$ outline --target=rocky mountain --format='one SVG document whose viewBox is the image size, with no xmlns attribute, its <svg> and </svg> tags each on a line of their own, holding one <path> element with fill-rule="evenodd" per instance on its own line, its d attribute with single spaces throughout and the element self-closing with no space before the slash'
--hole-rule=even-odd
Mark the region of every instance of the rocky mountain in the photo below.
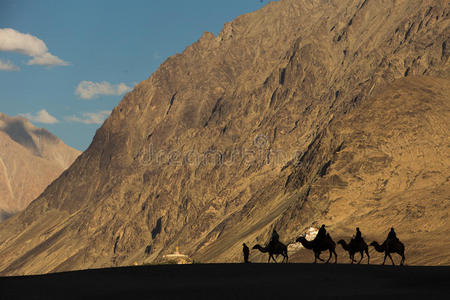
<svg viewBox="0 0 450 300">
<path fill-rule="evenodd" d="M 40 195 L 47 186 L 62 173 L 62 171 L 69 167 L 80 153 L 80 152 L 66 145 L 54 135 L 42 128 L 37 128 L 31 124 L 28 120 L 22 117 L 11 117 L 0 112 L 0 217 L 0 221 L 17 212 L 22 210 L 33 200 Z"/>
<path fill-rule="evenodd" d="M 266 242 L 272 229 L 277 228 L 283 241 L 290 242 L 311 226 L 326 223 L 334 238 L 351 236 L 358 225 L 367 239 L 383 239 L 391 226 L 397 227 L 398 235 L 407 246 L 407 262 L 411 264 L 449 264 L 448 236 L 449 188 L 449 65 L 450 7 L 447 1 L 417 0 L 280 0 L 226 24 L 218 36 L 206 33 L 195 43 L 163 63 L 158 70 L 128 93 L 97 132 L 89 148 L 23 212 L 0 224 L 0 269 L 2 274 L 26 274 L 156 262 L 179 246 L 180 251 L 201 262 L 240 260 L 242 241 L 249 244 Z"/>
</svg>

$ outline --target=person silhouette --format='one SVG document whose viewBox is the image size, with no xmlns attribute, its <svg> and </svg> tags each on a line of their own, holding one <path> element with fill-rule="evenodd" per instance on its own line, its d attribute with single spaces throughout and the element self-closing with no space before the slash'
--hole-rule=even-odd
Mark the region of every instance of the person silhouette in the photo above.
<svg viewBox="0 0 450 300">
<path fill-rule="evenodd" d="M 358 242 L 362 240 L 362 235 L 360 230 L 358 226 L 356 229 L 355 239 L 354 237 L 355 241 L 359 241 Z"/>
<path fill-rule="evenodd" d="M 276 230 L 274 228 L 271 236 L 271 239 L 269 241 L 267 245 L 267 247 L 273 247 L 279 240 L 279 236 Z"/>
<path fill-rule="evenodd" d="M 393 227 L 391 227 L 389 234 L 388 232 L 387 240 L 397 240 L 397 237 L 395 231 Z"/>
<path fill-rule="evenodd" d="M 244 242 L 243 245 L 243 251 L 244 261 L 245 263 L 249 263 L 249 255 L 250 251 L 248 247 Z"/>
<path fill-rule="evenodd" d="M 272 233 L 271 241 L 269 242 L 274 243 L 279 241 L 279 236 L 276 230 L 274 229 Z"/>
<path fill-rule="evenodd" d="M 317 234 L 316 239 L 322 239 L 326 238 L 326 234 L 327 234 L 325 227 L 325 226 L 323 223 L 319 230 Z"/>
</svg>

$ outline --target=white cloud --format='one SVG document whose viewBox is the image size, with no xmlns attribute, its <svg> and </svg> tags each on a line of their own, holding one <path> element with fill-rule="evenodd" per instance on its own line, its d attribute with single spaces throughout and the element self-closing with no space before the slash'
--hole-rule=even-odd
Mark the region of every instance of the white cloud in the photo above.
<svg viewBox="0 0 450 300">
<path fill-rule="evenodd" d="M 40 123 L 50 124 L 54 124 L 60 122 L 55 117 L 51 115 L 44 109 L 43 109 L 33 115 L 32 113 L 20 114 L 31 121 L 32 121 Z"/>
<path fill-rule="evenodd" d="M 44 42 L 38 38 L 30 34 L 25 34 L 17 31 L 11 28 L 4 28 L 0 30 L 0 51 L 7 51 L 20 53 L 29 56 L 33 58 L 28 62 L 29 65 L 38 64 L 36 65 L 57 66 L 65 66 L 69 64 L 48 52 L 48 48 Z"/>
<path fill-rule="evenodd" d="M 36 65 L 59 66 L 66 66 L 70 64 L 53 55 L 49 53 L 45 53 L 44 55 L 38 56 L 35 57 L 28 62 L 28 65 Z"/>
<path fill-rule="evenodd" d="M 18 71 L 19 69 L 20 68 L 16 66 L 9 61 L 7 61 L 5 62 L 0 59 L 0 70 L 9 71 Z"/>
<path fill-rule="evenodd" d="M 73 115 L 74 116 L 68 116 L 64 118 L 66 121 L 73 122 L 77 122 L 87 124 L 102 124 L 107 117 L 111 114 L 111 111 L 101 111 L 96 113 L 89 112 L 83 113 L 82 112 L 81 117 Z"/>
<path fill-rule="evenodd" d="M 131 91 L 132 88 L 128 86 L 124 83 L 120 83 L 116 85 L 113 85 L 106 81 L 98 82 L 87 81 L 83 81 L 79 83 L 76 89 L 75 94 L 80 96 L 80 98 L 85 99 L 92 99 L 99 95 L 121 95 L 127 92 Z"/>
</svg>

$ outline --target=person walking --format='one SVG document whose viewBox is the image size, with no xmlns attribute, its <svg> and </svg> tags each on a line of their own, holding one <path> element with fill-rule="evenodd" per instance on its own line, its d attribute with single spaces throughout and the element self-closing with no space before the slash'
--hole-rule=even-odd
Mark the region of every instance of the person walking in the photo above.
<svg viewBox="0 0 450 300">
<path fill-rule="evenodd" d="M 244 261 L 245 263 L 249 263 L 249 257 L 250 251 L 248 247 L 244 242 L 243 245 L 243 251 Z"/>
</svg>

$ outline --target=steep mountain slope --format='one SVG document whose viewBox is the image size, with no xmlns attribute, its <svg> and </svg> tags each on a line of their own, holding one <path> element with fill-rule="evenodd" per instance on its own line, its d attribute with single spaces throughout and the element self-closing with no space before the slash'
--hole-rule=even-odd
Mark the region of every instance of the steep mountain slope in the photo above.
<svg viewBox="0 0 450 300">
<path fill-rule="evenodd" d="M 349 240 L 355 231 L 355 227 L 360 227 L 367 242 L 384 240 L 391 226 L 395 226 L 399 237 L 407 246 L 407 264 L 450 264 L 450 258 L 448 249 L 450 229 L 448 218 L 450 211 L 450 154 L 448 150 L 450 143 L 450 123 L 450 80 L 424 76 L 414 76 L 397 80 L 391 84 L 383 86 L 372 98 L 329 126 L 288 173 L 287 190 L 305 189 L 308 196 L 296 201 L 276 223 L 276 227 L 289 236 L 293 236 L 306 224 L 327 224 L 329 230 L 336 241 L 342 238 Z M 290 258 L 296 261 L 311 262 L 312 254 L 308 251 L 301 251 Z M 300 184 L 314 167 L 317 175 L 309 186 Z M 383 255 L 373 253 L 371 262 L 378 263 L 382 261 Z M 340 261 L 348 261 L 347 254 Z"/>
<path fill-rule="evenodd" d="M 11 117 L 0 112 L 0 220 L 15 212 L 23 210 L 28 204 L 43 192 L 44 188 L 61 174 L 64 169 L 68 168 L 80 152 L 66 145 L 60 140 L 45 129 L 34 127 L 29 121 L 22 117 Z"/>
<path fill-rule="evenodd" d="M 430 120 L 438 122 L 441 130 L 429 132 L 422 128 L 427 143 L 422 144 L 424 156 L 441 153 L 428 159 L 444 159 L 448 135 L 441 121 L 448 113 L 448 90 L 439 88 L 449 80 L 449 3 L 440 1 L 349 0 L 329 1 L 286 0 L 271 3 L 257 12 L 242 16 L 227 24 L 217 38 L 208 32 L 182 53 L 169 58 L 153 75 L 127 94 L 98 131 L 89 149 L 25 211 L 0 225 L 0 268 L 3 274 L 25 274 L 156 261 L 176 247 L 200 261 L 233 261 L 239 255 L 241 242 L 266 242 L 271 227 L 276 226 L 284 240 L 291 240 L 311 223 L 325 221 L 342 234 L 370 213 L 372 223 L 388 221 L 381 213 L 394 196 L 395 186 L 390 186 L 373 201 L 373 185 L 386 180 L 389 173 L 398 164 L 399 179 L 392 179 L 390 184 L 408 182 L 395 200 L 398 209 L 407 210 L 409 193 L 419 187 L 409 182 L 408 167 L 417 157 L 402 155 L 397 147 L 390 152 L 383 148 L 367 162 L 358 135 L 372 130 L 359 125 L 362 132 L 352 132 L 353 120 L 374 128 L 380 125 L 372 115 L 386 116 L 398 114 L 394 107 L 389 115 L 384 115 L 384 104 L 372 107 L 392 96 L 379 96 L 388 84 L 402 77 L 420 76 L 389 88 L 392 93 L 398 85 L 404 89 L 398 98 L 399 124 L 419 123 L 420 118 L 408 120 L 408 106 L 413 116 L 419 114 L 427 106 L 409 104 L 408 87 L 428 89 L 415 95 L 430 97 L 431 104 L 442 105 L 429 112 Z M 435 163 L 423 172 L 439 171 L 423 186 L 424 192 L 439 191 L 449 165 Z M 416 252 L 410 263 L 441 264 L 440 257 L 429 257 L 424 261 Z M 411 224 L 417 224 L 415 236 L 417 242 L 426 235 L 424 222 L 412 220 Z M 405 125 L 403 143 L 407 143 L 418 128 Z M 444 249 L 445 240 L 436 239 L 425 247 Z M 373 142 L 383 138 L 385 131 L 379 129 L 373 132 Z M 374 229 L 369 234 L 384 234 L 384 228 Z M 373 114 L 362 114 L 361 107 L 369 107 Z M 357 212 L 353 221 L 349 211 L 347 205 Z M 445 188 L 434 199 L 445 199 Z M 419 174 L 419 165 L 414 165 L 413 174 Z M 397 140 L 385 138 L 388 146 Z M 356 165 L 350 171 L 345 162 Z M 400 224 L 398 219 L 391 218 L 393 225 Z M 361 187 L 360 198 L 353 194 Z M 386 129 L 395 132 L 394 123 Z M 362 180 L 353 182 L 353 174 Z M 349 151 L 348 157 L 338 155 Z"/>
</svg>

